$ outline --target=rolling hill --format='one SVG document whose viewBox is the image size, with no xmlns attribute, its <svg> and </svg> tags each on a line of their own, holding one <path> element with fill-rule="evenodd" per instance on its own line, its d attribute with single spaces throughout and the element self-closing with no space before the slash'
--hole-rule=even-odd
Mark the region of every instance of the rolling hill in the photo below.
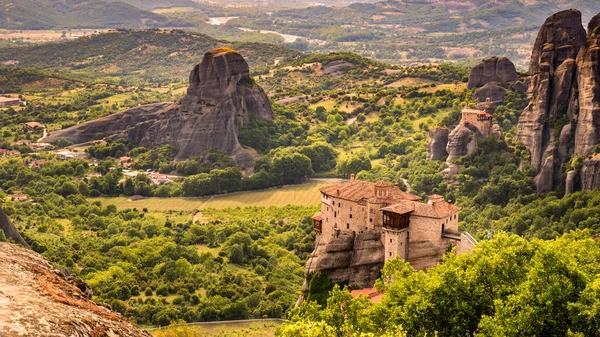
<svg viewBox="0 0 600 337">
<path fill-rule="evenodd" d="M 124 27 L 130 28 L 153 27 L 164 25 L 181 26 L 181 23 L 172 23 L 164 16 L 140 9 L 124 2 L 105 0 L 21 0 L 17 1 L 5 0 L 0 0 L 0 7 L 4 10 L 0 11 L 0 28 L 17 29 L 85 28 L 102 28 L 109 27 L 113 28 Z M 133 4 L 141 1 L 129 1 Z"/>
<path fill-rule="evenodd" d="M 214 39 L 206 35 L 189 33 L 179 30 L 161 30 L 155 29 L 138 31 L 120 30 L 69 41 L 0 49 L 0 63 L 15 64 L 19 67 L 33 68 L 58 73 L 67 73 L 84 80 L 101 79 L 107 81 L 119 81 L 123 79 L 143 79 L 149 82 L 175 82 L 187 79 L 190 70 L 194 64 L 200 61 L 205 52 L 215 47 L 226 46 L 236 49 L 247 59 L 251 67 L 271 65 L 274 59 L 298 56 L 299 52 L 276 45 L 253 43 L 231 43 Z"/>
</svg>

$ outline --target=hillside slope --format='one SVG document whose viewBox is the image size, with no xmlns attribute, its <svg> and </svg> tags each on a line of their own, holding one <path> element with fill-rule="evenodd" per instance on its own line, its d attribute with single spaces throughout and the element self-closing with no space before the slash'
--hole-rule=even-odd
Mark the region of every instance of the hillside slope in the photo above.
<svg viewBox="0 0 600 337">
<path fill-rule="evenodd" d="M 18 1 L 0 0 L 0 5 L 3 9 L 0 13 L 0 28 L 19 29 L 43 29 L 77 27 L 85 28 L 120 27 L 136 28 L 145 27 L 152 27 L 160 25 L 171 25 L 164 16 L 140 9 L 126 3 L 118 1 L 100 0 L 22 0 Z"/>
<path fill-rule="evenodd" d="M 129 31 L 120 30 L 67 42 L 51 43 L 25 47 L 5 48 L 0 50 L 0 63 L 15 63 L 20 67 L 28 67 L 58 72 L 71 72 L 84 79 L 95 79 L 99 78 L 120 80 L 129 76 L 144 79 L 151 82 L 180 81 L 187 79 L 189 71 L 205 52 L 213 48 L 227 46 L 239 51 L 246 58 L 251 67 L 272 64 L 274 59 L 280 57 L 293 57 L 299 55 L 299 52 L 279 46 L 254 43 L 231 43 L 216 40 L 206 35 L 189 33 L 178 30 L 159 30 Z"/>
</svg>

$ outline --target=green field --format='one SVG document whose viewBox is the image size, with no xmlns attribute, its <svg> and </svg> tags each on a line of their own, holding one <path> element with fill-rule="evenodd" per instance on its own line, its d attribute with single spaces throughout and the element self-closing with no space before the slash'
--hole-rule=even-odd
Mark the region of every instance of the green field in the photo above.
<svg viewBox="0 0 600 337">
<path fill-rule="evenodd" d="M 90 201 L 100 201 L 104 204 L 115 204 L 118 209 L 136 208 L 139 210 L 146 208 L 150 212 L 181 211 L 189 211 L 197 209 L 216 208 L 216 209 L 255 206 L 264 207 L 275 206 L 279 207 L 289 205 L 308 206 L 317 205 L 320 201 L 320 196 L 319 189 L 336 182 L 327 180 L 328 181 L 312 181 L 306 184 L 287 186 L 267 190 L 257 191 L 241 192 L 210 197 L 194 198 L 148 198 L 141 200 L 131 201 L 126 197 L 109 197 L 89 198 Z"/>
<path fill-rule="evenodd" d="M 164 329 L 149 331 L 153 336 L 160 337 L 231 337 L 235 336 L 254 337 L 270 337 L 274 336 L 275 330 L 281 323 L 276 321 L 266 321 L 262 322 L 227 323 L 219 324 L 214 324 L 198 326 L 173 325 Z"/>
</svg>

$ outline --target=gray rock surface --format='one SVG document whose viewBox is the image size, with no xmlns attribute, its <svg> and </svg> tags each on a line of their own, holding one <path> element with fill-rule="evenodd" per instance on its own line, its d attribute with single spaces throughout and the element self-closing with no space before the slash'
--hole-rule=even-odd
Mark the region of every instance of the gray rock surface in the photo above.
<svg viewBox="0 0 600 337">
<path fill-rule="evenodd" d="M 588 29 L 589 38 L 586 43 L 582 46 L 577 58 L 577 65 L 578 69 L 577 80 L 579 91 L 579 113 L 575 135 L 575 148 L 574 153 L 577 155 L 587 155 L 591 153 L 593 148 L 600 142 L 600 27 L 600 14 L 594 17 L 590 23 Z"/>
<path fill-rule="evenodd" d="M 427 147 L 427 160 L 436 160 L 448 155 L 446 148 L 448 143 L 449 130 L 444 127 L 436 127 L 430 129 L 428 133 L 430 138 Z"/>
<path fill-rule="evenodd" d="M 261 87 L 255 84 L 249 75 L 249 67 L 241 55 L 232 50 L 220 48 L 207 52 L 201 62 L 195 66 L 190 75 L 190 83 L 186 95 L 177 103 L 161 103 L 139 107 L 97 120 L 75 126 L 71 128 L 51 133 L 46 141 L 50 142 L 62 138 L 70 140 L 75 144 L 108 137 L 125 137 L 142 146 L 160 146 L 173 143 L 177 150 L 176 160 L 183 159 L 199 155 L 207 149 L 218 149 L 230 155 L 242 166 L 250 166 L 253 159 L 249 153 L 242 148 L 238 140 L 238 130 L 252 119 L 263 120 L 273 119 L 274 115 L 268 98 Z"/>
<path fill-rule="evenodd" d="M 474 153 L 477 149 L 478 143 L 478 139 L 481 138 L 481 134 L 477 130 L 473 130 L 466 126 L 460 124 L 449 133 L 447 148 L 448 155 L 446 163 L 450 164 L 457 158 Z"/>
<path fill-rule="evenodd" d="M 569 158 L 563 156 L 570 151 L 564 149 L 564 145 L 569 143 L 569 139 L 555 140 L 555 135 L 562 133 L 563 121 L 576 118 L 575 114 L 577 99 L 576 91 L 577 65 L 575 58 L 581 46 L 585 40 L 585 31 L 581 23 L 581 13 L 576 10 L 567 10 L 555 14 L 549 17 L 542 26 L 538 34 L 532 53 L 529 70 L 530 76 L 530 83 L 528 91 L 530 102 L 519 118 L 517 138 L 531 152 L 531 163 L 539 175 L 535 179 L 538 192 L 550 190 L 562 180 L 562 168 Z M 557 141 L 561 143 L 558 147 L 553 146 Z M 561 130 L 554 130 L 553 127 L 561 127 Z"/>
<path fill-rule="evenodd" d="M 495 104 L 499 104 L 505 101 L 506 89 L 494 82 L 489 82 L 482 87 L 476 90 L 473 95 L 473 98 L 481 102 L 485 102 L 487 98 L 490 98 L 491 102 Z"/>
<path fill-rule="evenodd" d="M 517 81 L 518 77 L 514 64 L 506 57 L 492 57 L 482 61 L 482 62 L 472 68 L 469 76 L 468 89 L 472 89 L 486 84 L 490 82 L 495 82 L 500 83 Z"/>
<path fill-rule="evenodd" d="M 591 190 L 600 188 L 600 156 L 595 156 L 595 157 L 584 160 L 580 175 L 581 187 L 584 190 Z"/>
<path fill-rule="evenodd" d="M 30 248 L 30 247 L 27 243 L 22 237 L 14 225 L 10 220 L 0 205 L 0 228 L 4 233 L 6 238 L 13 240 L 14 242 L 23 246 L 23 247 Z"/>
<path fill-rule="evenodd" d="M 0 242 L 0 336 L 7 337 L 27 336 L 32 337 L 61 336 L 69 337 L 73 336 L 148 337 L 152 336 L 147 331 L 138 328 L 129 322 L 124 317 L 89 299 L 88 295 L 82 289 L 81 283 L 74 278 L 66 278 L 63 273 L 56 269 L 40 255 L 32 251 L 10 244 Z"/>
<path fill-rule="evenodd" d="M 385 261 L 383 245 L 380 240 L 380 235 L 376 230 L 367 231 L 355 234 L 353 231 L 341 230 L 338 236 L 326 244 L 319 244 L 308 261 L 306 267 L 306 274 L 322 273 L 328 275 L 333 282 L 342 282 L 364 288 L 373 286 L 375 282 L 380 276 L 380 271 Z"/>
</svg>

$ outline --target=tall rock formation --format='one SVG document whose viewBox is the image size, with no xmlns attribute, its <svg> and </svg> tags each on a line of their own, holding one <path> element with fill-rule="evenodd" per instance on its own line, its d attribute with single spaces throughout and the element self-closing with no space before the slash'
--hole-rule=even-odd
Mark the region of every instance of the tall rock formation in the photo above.
<svg viewBox="0 0 600 337">
<path fill-rule="evenodd" d="M 529 89 L 530 103 L 520 116 L 517 137 L 531 152 L 531 164 L 537 171 L 535 182 L 539 193 L 547 192 L 564 182 L 566 193 L 571 193 L 579 189 L 595 189 L 600 187 L 600 157 L 593 156 L 593 150 L 600 142 L 600 13 L 589 22 L 587 35 L 581 24 L 581 14 L 576 10 L 567 10 L 549 17 L 541 28 L 535 43 L 530 64 L 530 84 Z M 565 164 L 575 156 L 581 156 L 583 160 L 582 168 L 564 173 Z"/>
<path fill-rule="evenodd" d="M 84 282 L 64 275 L 47 262 L 42 256 L 32 251 L 10 244 L 0 242 L 0 336 L 7 337 L 27 336 L 32 337 L 59 336 L 102 336 L 125 337 L 152 337 L 149 333 L 132 325 L 122 316 L 89 299 L 89 289 Z"/>
<path fill-rule="evenodd" d="M 468 89 L 472 89 L 486 84 L 492 82 L 502 83 L 507 82 L 513 82 L 517 80 L 518 76 L 514 65 L 507 57 L 492 57 L 482 61 L 482 62 L 472 68 L 468 82 Z"/>
<path fill-rule="evenodd" d="M 427 160 L 436 160 L 448 155 L 446 148 L 448 143 L 449 131 L 446 127 L 437 127 L 429 129 L 429 136 L 430 138 L 427 147 Z"/>
<path fill-rule="evenodd" d="M 14 225 L 10 220 L 0 205 L 0 231 L 3 231 L 6 238 L 10 239 L 16 243 L 22 245 L 23 247 L 30 248 L 30 247 L 27 243 L 22 237 L 19 233 Z"/>
<path fill-rule="evenodd" d="M 455 159 L 472 154 L 477 150 L 478 142 L 483 138 L 480 133 L 476 128 L 461 124 L 460 124 L 452 130 L 448 138 L 447 151 L 448 155 L 446 163 L 452 164 Z"/>
<path fill-rule="evenodd" d="M 528 92 L 530 103 L 521 114 L 518 125 L 517 139 L 526 146 L 531 153 L 531 163 L 538 173 L 535 179 L 538 193 L 545 193 L 554 187 L 562 178 L 562 167 L 568 159 L 555 150 L 567 144 L 560 144 L 556 136 L 562 133 L 564 128 L 570 128 L 570 122 L 576 118 L 577 94 L 577 66 L 576 57 L 580 48 L 586 40 L 586 33 L 581 23 L 581 12 L 572 9 L 557 13 L 549 17 L 542 26 L 535 42 L 529 67 L 530 81 Z"/>
<path fill-rule="evenodd" d="M 577 78 L 577 82 L 579 90 L 579 113 L 575 135 L 575 147 L 574 151 L 575 155 L 587 155 L 591 153 L 593 148 L 600 142 L 600 14 L 594 17 L 590 22 L 588 28 L 588 39 L 579 52 L 577 59 L 577 65 L 578 71 Z"/>
<path fill-rule="evenodd" d="M 190 75 L 190 83 L 186 96 L 176 103 L 161 103 L 139 107 L 97 120 L 52 133 L 46 141 L 66 139 L 76 144 L 109 137 L 124 137 L 142 146 L 160 146 L 173 143 L 177 150 L 176 160 L 183 159 L 199 155 L 207 149 L 219 149 L 232 156 L 240 166 L 249 166 L 254 158 L 242 148 L 238 140 L 238 130 L 252 119 L 269 120 L 275 117 L 268 98 L 261 87 L 250 78 L 248 65 L 241 55 L 231 49 L 219 48 L 206 52 L 201 63 L 195 66 Z"/>
</svg>

